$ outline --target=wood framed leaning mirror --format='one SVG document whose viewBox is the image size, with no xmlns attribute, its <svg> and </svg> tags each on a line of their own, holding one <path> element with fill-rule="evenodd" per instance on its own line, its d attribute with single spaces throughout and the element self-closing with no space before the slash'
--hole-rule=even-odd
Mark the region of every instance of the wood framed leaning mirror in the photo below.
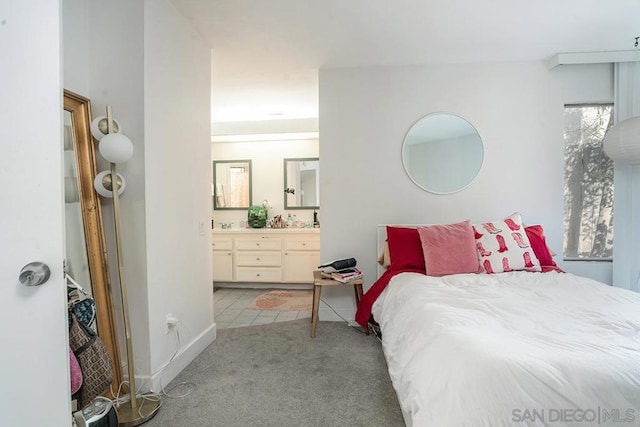
<svg viewBox="0 0 640 427">
<path fill-rule="evenodd" d="M 95 146 L 90 132 L 91 116 L 90 100 L 65 89 L 63 97 L 64 143 L 64 165 L 65 213 L 65 272 L 94 299 L 96 307 L 95 327 L 110 354 L 113 366 L 113 384 L 116 389 L 123 380 L 111 286 L 109 276 L 101 207 L 99 197 L 93 186 L 93 181 L 96 174 Z"/>
</svg>

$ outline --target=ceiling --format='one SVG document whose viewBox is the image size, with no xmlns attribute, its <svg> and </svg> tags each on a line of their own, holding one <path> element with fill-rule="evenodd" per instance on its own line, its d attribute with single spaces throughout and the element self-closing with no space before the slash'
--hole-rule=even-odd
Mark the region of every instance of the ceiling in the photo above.
<svg viewBox="0 0 640 427">
<path fill-rule="evenodd" d="M 559 52 L 584 52 L 634 49 L 634 38 L 640 35 L 640 0 L 527 0 L 185 0 L 172 0 L 173 4 L 195 26 L 212 48 L 212 117 L 214 121 L 227 121 L 318 117 L 318 68 L 344 67 L 544 60 Z"/>
</svg>

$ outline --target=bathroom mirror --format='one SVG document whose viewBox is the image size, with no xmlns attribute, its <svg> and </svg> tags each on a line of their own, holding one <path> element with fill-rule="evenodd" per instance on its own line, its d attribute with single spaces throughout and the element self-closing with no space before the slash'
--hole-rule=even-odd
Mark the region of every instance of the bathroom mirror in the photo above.
<svg viewBox="0 0 640 427">
<path fill-rule="evenodd" d="M 101 207 L 98 196 L 93 187 L 93 181 L 96 174 L 95 147 L 90 133 L 91 111 L 89 99 L 65 89 L 63 98 L 64 142 L 63 150 L 64 166 L 65 216 L 65 272 L 94 299 L 96 307 L 96 329 L 110 354 L 113 365 L 113 384 L 120 384 L 123 380 L 121 367 L 114 308 L 109 277 Z"/>
<path fill-rule="evenodd" d="M 217 210 L 242 210 L 247 209 L 251 205 L 252 193 L 251 160 L 213 161 L 213 184 L 212 188 L 213 200 L 213 208 Z"/>
<path fill-rule="evenodd" d="M 319 158 L 293 158 L 291 159 L 284 159 L 284 203 L 285 209 L 319 209 Z"/>
<path fill-rule="evenodd" d="M 476 129 L 466 120 L 456 115 L 447 113 L 434 113 L 421 118 L 410 128 L 405 137 L 402 148 L 402 159 L 405 170 L 413 182 L 424 190 L 438 194 L 450 194 L 461 190 L 468 186 L 478 174 L 482 165 L 484 156 L 483 143 Z"/>
</svg>

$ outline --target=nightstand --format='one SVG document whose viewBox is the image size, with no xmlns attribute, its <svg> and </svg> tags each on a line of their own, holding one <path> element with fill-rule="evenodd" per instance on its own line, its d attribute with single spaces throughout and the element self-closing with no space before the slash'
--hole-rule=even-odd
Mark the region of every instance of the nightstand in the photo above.
<svg viewBox="0 0 640 427">
<path fill-rule="evenodd" d="M 340 282 L 333 279 L 322 276 L 321 271 L 314 271 L 313 274 L 314 279 L 313 296 L 313 304 L 311 322 L 311 337 L 314 338 L 316 333 L 317 324 L 319 319 L 319 306 L 321 295 L 321 290 L 323 286 L 345 286 L 352 285 L 353 287 L 356 301 L 356 305 L 358 305 L 363 294 L 362 286 L 364 282 L 363 278 L 358 279 L 345 283 Z M 369 333 L 368 328 L 366 332 L 367 336 Z"/>
</svg>

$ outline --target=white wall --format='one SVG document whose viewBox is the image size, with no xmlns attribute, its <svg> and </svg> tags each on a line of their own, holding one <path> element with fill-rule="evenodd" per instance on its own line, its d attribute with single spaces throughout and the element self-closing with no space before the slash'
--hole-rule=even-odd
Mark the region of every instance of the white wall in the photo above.
<svg viewBox="0 0 640 427">
<path fill-rule="evenodd" d="M 121 0 L 106 3 L 94 0 L 64 0 L 65 87 L 91 98 L 94 116 L 104 114 L 106 105 L 112 105 L 114 115 L 134 145 L 133 159 L 117 168 L 127 179 L 127 190 L 121 198 L 124 262 L 128 291 L 136 370 L 141 377 L 154 377 L 145 387 L 158 388 L 169 381 L 207 345 L 215 338 L 210 270 L 210 233 L 199 234 L 199 222 L 208 230 L 210 217 L 210 51 L 168 0 L 140 2 Z M 121 309 L 113 230 L 112 202 L 102 199 L 103 211 L 114 300 L 119 315 Z M 186 350 L 160 377 L 159 370 L 176 350 L 174 335 L 164 335 L 164 316 L 170 313 L 180 320 L 181 341 Z M 121 354 L 125 357 L 122 320 L 118 317 L 121 340 Z M 108 168 L 108 164 L 99 157 L 99 170 Z"/>
<path fill-rule="evenodd" d="M 106 106 L 110 105 L 123 133 L 130 138 L 134 146 L 134 155 L 128 162 L 118 165 L 118 172 L 124 176 L 127 182 L 127 189 L 120 199 L 122 226 L 122 244 L 125 276 L 128 290 L 128 300 L 136 370 L 146 374 L 151 370 L 149 356 L 150 342 L 148 306 L 145 202 L 144 137 L 144 3 L 119 0 L 106 3 L 98 0 L 88 0 L 89 53 L 83 59 L 89 62 L 89 92 L 87 96 L 91 99 L 93 116 L 106 115 Z M 121 314 L 117 260 L 115 251 L 112 200 L 102 198 L 103 214 L 111 280 L 114 293 L 114 305 L 117 312 Z M 119 315 L 118 330 L 120 334 L 121 354 L 124 360 L 126 356 L 123 338 L 125 331 Z M 108 169 L 108 163 L 98 154 L 98 171 Z"/>
<path fill-rule="evenodd" d="M 570 102 L 611 101 L 613 96 L 612 67 L 608 65 L 568 66 L 548 70 L 544 62 L 421 66 L 326 69 L 320 71 L 320 132 L 322 139 L 320 154 L 323 164 L 321 203 L 323 210 L 321 253 L 323 259 L 354 256 L 365 273 L 368 287 L 375 280 L 376 225 L 387 223 L 440 223 L 464 220 L 481 221 L 501 218 L 519 210 L 527 223 L 539 223 L 544 226 L 550 246 L 558 253 L 562 252 L 563 194 L 563 105 Z M 411 182 L 402 167 L 401 148 L 405 133 L 421 116 L 438 111 L 453 112 L 467 119 L 478 131 L 484 143 L 485 155 L 483 166 L 474 182 L 461 192 L 449 195 L 437 195 L 425 192 Z M 611 283 L 611 267 L 609 263 L 567 263 L 557 260 L 566 271 L 584 274 Z M 334 307 L 353 317 L 354 304 L 351 289 L 344 289 L 327 296 Z"/>
<path fill-rule="evenodd" d="M 84 96 L 88 96 L 90 86 L 89 81 L 90 77 L 88 56 L 90 52 L 89 43 L 88 0 L 62 0 L 63 42 L 62 46 L 64 71 L 63 74 L 64 88 Z"/>
<path fill-rule="evenodd" d="M 164 333 L 165 318 L 168 313 L 178 318 L 182 343 L 188 346 L 187 355 L 176 360 L 163 376 L 154 376 L 154 388 L 158 390 L 161 382 L 165 385 L 190 362 L 203 348 L 214 340 L 212 273 L 211 267 L 210 198 L 211 169 L 210 162 L 210 50 L 186 19 L 178 13 L 168 0 L 146 0 L 144 28 L 145 140 L 145 220 L 146 224 L 148 299 L 151 368 L 154 374 L 171 358 L 176 349 L 175 337 Z"/>
<path fill-rule="evenodd" d="M 302 140 L 300 141 L 271 141 L 215 143 L 211 144 L 211 160 L 231 160 L 252 159 L 252 204 L 261 205 L 263 200 L 267 199 L 272 207 L 269 211 L 269 217 L 279 214 L 295 214 L 300 221 L 313 221 L 313 209 L 296 209 L 284 211 L 284 158 L 319 157 L 318 140 Z M 218 229 L 220 222 L 233 222 L 233 227 L 240 227 L 240 221 L 247 220 L 247 210 L 234 211 L 212 210 L 212 216 Z M 322 226 L 322 203 L 319 212 L 319 218 Z M 212 199 L 210 195 L 208 205 L 212 207 Z M 323 169 L 320 174 L 322 179 Z M 321 159 L 322 169 L 324 167 Z"/>
<path fill-rule="evenodd" d="M 636 255 L 640 249 L 640 220 L 637 214 L 639 207 L 638 200 L 640 200 L 640 165 L 627 165 L 616 163 L 614 167 L 614 186 L 615 190 L 614 209 L 615 218 L 614 225 L 614 238 L 613 285 L 633 290 L 640 291 L 640 266 L 637 261 Z M 614 119 L 617 124 L 626 119 L 640 115 L 640 72 L 640 63 L 620 63 L 615 65 L 615 100 Z"/>
</svg>

